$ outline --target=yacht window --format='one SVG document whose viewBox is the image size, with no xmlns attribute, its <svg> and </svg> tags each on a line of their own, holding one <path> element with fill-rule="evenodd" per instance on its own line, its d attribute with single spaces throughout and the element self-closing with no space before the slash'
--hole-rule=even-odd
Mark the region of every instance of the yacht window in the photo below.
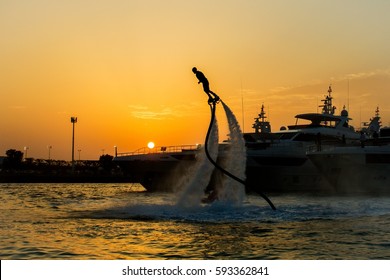
<svg viewBox="0 0 390 280">
<path fill-rule="evenodd" d="M 339 123 L 339 121 L 322 121 L 321 124 L 321 126 L 330 127 L 337 127 L 337 126 Z"/>
</svg>

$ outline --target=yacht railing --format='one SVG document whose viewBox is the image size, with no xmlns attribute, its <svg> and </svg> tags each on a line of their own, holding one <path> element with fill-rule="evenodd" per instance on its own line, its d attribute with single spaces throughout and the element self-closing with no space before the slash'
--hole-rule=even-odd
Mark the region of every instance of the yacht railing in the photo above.
<svg viewBox="0 0 390 280">
<path fill-rule="evenodd" d="M 190 145 L 170 146 L 157 146 L 153 148 L 145 147 L 140 148 L 135 151 L 131 152 L 129 152 L 117 153 L 117 157 L 126 156 L 138 155 L 149 154 L 171 153 L 178 153 L 188 151 L 193 151 L 200 150 L 202 146 L 201 144 L 198 144 L 194 145 Z"/>
</svg>

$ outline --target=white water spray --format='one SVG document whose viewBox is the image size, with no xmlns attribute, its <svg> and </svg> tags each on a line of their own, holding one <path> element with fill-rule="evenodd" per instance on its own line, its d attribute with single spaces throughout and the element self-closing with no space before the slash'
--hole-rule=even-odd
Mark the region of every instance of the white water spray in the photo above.
<svg viewBox="0 0 390 280">
<path fill-rule="evenodd" d="M 233 174 L 240 179 L 245 180 L 246 178 L 245 172 L 246 168 L 246 151 L 245 142 L 243 138 L 241 130 L 237 120 L 234 114 L 226 104 L 222 101 L 221 101 L 227 117 L 229 129 L 230 137 L 230 145 L 226 152 L 224 162 L 226 170 Z M 245 197 L 245 186 L 238 182 L 230 178 L 226 178 L 224 182 L 223 188 L 218 192 L 218 196 L 221 201 L 225 201 L 231 203 L 235 205 L 241 205 Z"/>
<path fill-rule="evenodd" d="M 197 163 L 191 171 L 183 179 L 181 185 L 183 186 L 182 191 L 179 195 L 177 206 L 189 208 L 199 206 L 202 198 L 204 197 L 204 191 L 208 184 L 210 180 L 214 167 L 209 161 L 206 157 L 203 146 L 201 153 L 198 153 Z M 218 153 L 218 127 L 217 120 L 215 119 L 211 132 L 208 144 L 209 149 L 211 157 L 216 160 Z"/>
<path fill-rule="evenodd" d="M 177 201 L 177 206 L 181 207 L 190 208 L 199 206 L 201 201 L 204 196 L 204 191 L 210 180 L 214 168 L 203 152 L 198 154 L 197 163 L 178 183 L 182 190 Z M 222 164 L 226 170 L 235 176 L 245 181 L 246 159 L 246 149 L 245 144 L 239 124 L 234 114 L 226 104 L 221 101 L 227 117 L 229 129 L 230 141 L 227 149 L 221 155 L 223 160 Z M 224 178 L 221 185 L 215 186 L 219 201 L 230 205 L 241 206 L 245 198 L 245 185 L 221 174 Z M 208 144 L 210 156 L 215 162 L 218 155 L 218 128 L 216 118 L 212 127 Z"/>
</svg>

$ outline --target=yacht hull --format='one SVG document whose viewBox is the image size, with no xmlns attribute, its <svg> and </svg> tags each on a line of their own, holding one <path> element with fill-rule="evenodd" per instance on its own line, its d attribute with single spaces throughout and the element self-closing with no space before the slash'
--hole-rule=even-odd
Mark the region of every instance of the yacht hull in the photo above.
<svg viewBox="0 0 390 280">
<path fill-rule="evenodd" d="M 332 185 L 337 192 L 354 193 L 390 193 L 390 146 L 368 146 L 363 148 L 359 147 L 341 147 L 326 151 L 309 153 L 308 157 Z"/>
</svg>

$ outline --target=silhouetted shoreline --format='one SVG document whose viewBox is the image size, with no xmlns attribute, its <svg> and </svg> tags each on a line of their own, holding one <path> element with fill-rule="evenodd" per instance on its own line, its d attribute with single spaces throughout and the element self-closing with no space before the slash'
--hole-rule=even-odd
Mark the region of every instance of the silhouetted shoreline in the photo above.
<svg viewBox="0 0 390 280">
<path fill-rule="evenodd" d="M 60 160 L 50 160 L 27 158 L 23 159 L 23 152 L 10 149 L 6 152 L 8 157 L 3 157 L 0 163 L 0 183 L 101 183 L 130 183 L 135 181 L 130 174 L 123 173 L 120 168 L 113 163 L 113 156 L 107 155 L 102 155 L 98 161 L 94 160 L 87 160 L 71 162 Z"/>
</svg>

